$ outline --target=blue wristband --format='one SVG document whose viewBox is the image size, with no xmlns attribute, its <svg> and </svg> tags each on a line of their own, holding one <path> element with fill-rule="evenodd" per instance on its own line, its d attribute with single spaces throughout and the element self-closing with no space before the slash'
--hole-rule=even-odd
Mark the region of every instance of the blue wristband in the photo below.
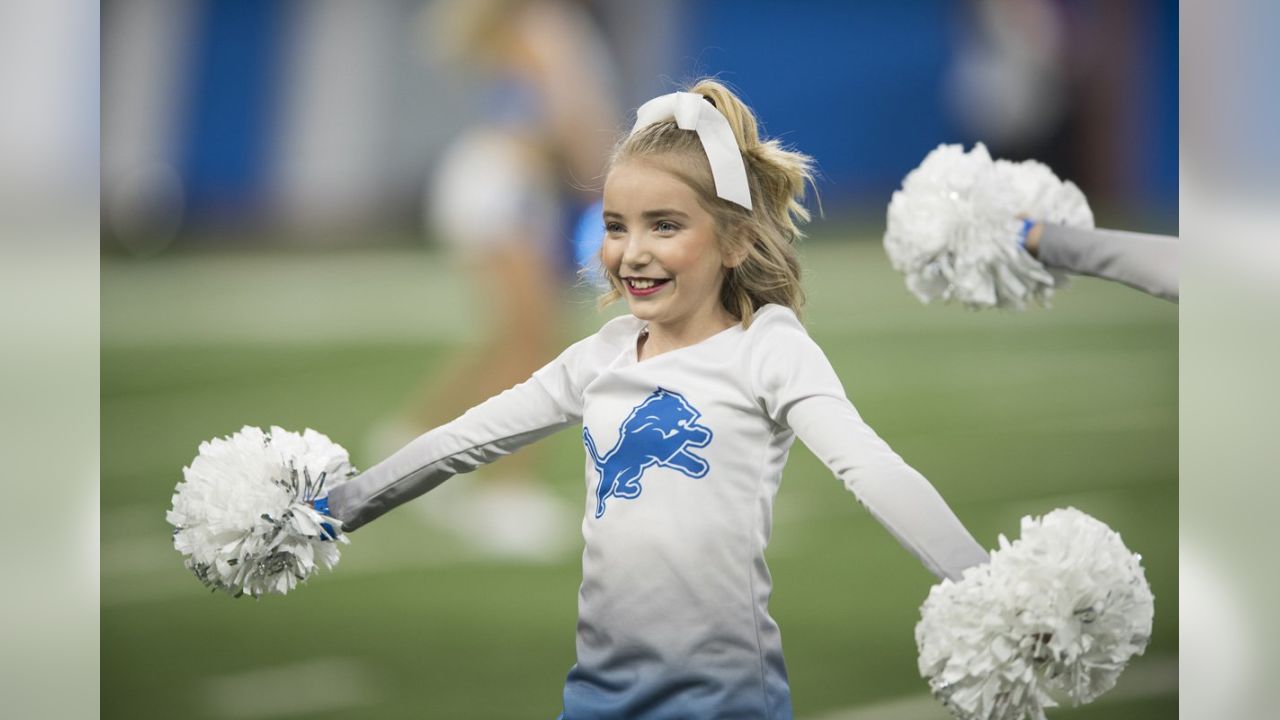
<svg viewBox="0 0 1280 720">
<path fill-rule="evenodd" d="M 314 500 L 312 504 L 314 509 L 322 515 L 332 517 L 330 513 L 329 506 L 328 497 L 326 496 Z M 328 523 L 322 523 L 321 527 L 326 534 L 328 539 L 336 539 L 337 534 L 332 525 Z"/>
<path fill-rule="evenodd" d="M 1027 236 L 1033 227 L 1038 223 L 1034 220 L 1028 218 L 1022 220 L 1022 224 L 1018 234 L 1019 241 L 1019 245 L 1024 248 L 1026 247 Z"/>
</svg>

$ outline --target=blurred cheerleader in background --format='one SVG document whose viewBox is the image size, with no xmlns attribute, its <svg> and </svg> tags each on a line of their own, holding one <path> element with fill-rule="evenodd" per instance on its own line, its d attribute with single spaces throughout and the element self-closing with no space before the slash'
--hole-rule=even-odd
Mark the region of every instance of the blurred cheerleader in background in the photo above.
<svg viewBox="0 0 1280 720">
<path fill-rule="evenodd" d="M 582 3 L 553 0 L 440 0 L 423 13 L 431 56 L 464 72 L 468 82 L 480 83 L 482 117 L 449 145 L 428 184 L 424 202 L 427 228 L 451 249 L 475 289 L 475 300 L 486 302 L 481 339 L 427 378 L 400 414 L 379 424 L 370 436 L 370 452 L 378 457 L 523 379 L 555 355 L 564 318 L 561 293 L 573 282 L 575 266 L 570 243 L 572 219 L 596 198 L 587 188 L 598 184 L 619 120 L 613 61 L 602 34 Z M 503 462 L 489 476 L 458 490 L 450 500 L 429 506 L 430 519 L 453 531 L 482 555 L 542 562 L 562 557 L 575 543 L 573 514 L 536 476 L 537 456 L 526 453 Z"/>
</svg>

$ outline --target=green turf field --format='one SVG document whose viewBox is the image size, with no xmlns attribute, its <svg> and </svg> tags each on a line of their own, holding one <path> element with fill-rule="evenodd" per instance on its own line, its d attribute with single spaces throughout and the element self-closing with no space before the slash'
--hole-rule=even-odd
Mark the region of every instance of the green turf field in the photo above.
<svg viewBox="0 0 1280 720">
<path fill-rule="evenodd" d="M 483 314 L 458 273 L 433 252 L 391 249 L 365 252 L 172 255 L 143 262 L 107 260 L 102 273 L 102 716 L 108 718 L 555 718 L 564 675 L 572 663 L 578 564 L 536 566 L 470 561 L 448 537 L 405 507 L 353 535 L 339 567 L 291 595 L 255 601 L 208 594 L 182 565 L 163 517 L 174 486 L 201 441 L 249 425 L 317 428 L 351 449 L 358 467 L 376 461 L 360 446 L 368 426 L 401 406 L 411 387 L 468 340 Z M 807 246 L 810 332 L 825 349 L 865 419 L 936 486 L 979 540 L 992 547 L 999 533 L 1016 536 L 1020 516 L 1071 504 L 1108 522 L 1142 558 L 1156 597 L 1155 638 L 1112 693 L 1091 707 L 1052 713 L 1056 718 L 1174 718 L 1177 710 L 1177 308 L 1125 288 L 1083 278 L 1056 298 L 1053 309 L 1014 314 L 922 306 L 908 294 L 875 241 L 843 242 L 827 238 Z M 916 673 L 913 626 L 932 577 L 890 538 L 818 462 L 797 443 L 780 493 L 769 559 L 775 588 L 771 610 L 782 628 L 797 718 L 944 718 Z M 582 448 L 576 433 L 564 432 L 544 442 L 545 474 L 558 491 L 580 503 Z M 578 296 L 567 340 L 589 333 L 602 319 Z"/>
</svg>

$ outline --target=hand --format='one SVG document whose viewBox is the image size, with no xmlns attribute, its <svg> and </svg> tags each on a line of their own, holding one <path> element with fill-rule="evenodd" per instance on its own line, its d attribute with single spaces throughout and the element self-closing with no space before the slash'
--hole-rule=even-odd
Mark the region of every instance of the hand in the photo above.
<svg viewBox="0 0 1280 720">
<path fill-rule="evenodd" d="M 1038 257 L 1039 242 L 1043 232 L 1043 223 L 1031 219 L 1021 215 L 1019 217 L 1023 224 L 1020 233 L 1023 246 L 1032 257 Z"/>
<path fill-rule="evenodd" d="M 332 517 L 328 504 L 328 496 L 318 498 L 314 498 L 307 503 L 319 513 L 324 516 Z M 331 541 L 337 539 L 337 532 L 330 523 L 322 523 L 321 527 L 324 533 L 321 539 Z"/>
</svg>

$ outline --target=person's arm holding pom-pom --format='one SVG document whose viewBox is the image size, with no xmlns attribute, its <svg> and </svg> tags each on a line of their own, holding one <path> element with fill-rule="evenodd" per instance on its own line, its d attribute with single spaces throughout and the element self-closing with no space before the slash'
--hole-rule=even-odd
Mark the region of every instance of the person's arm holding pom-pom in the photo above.
<svg viewBox="0 0 1280 720">
<path fill-rule="evenodd" d="M 358 475 L 348 461 L 346 450 L 310 429 L 301 435 L 273 427 L 268 433 L 250 426 L 232 436 L 205 443 L 177 487 L 166 519 L 174 526 L 174 546 L 184 557 L 184 563 L 206 586 L 235 595 L 285 594 L 314 575 L 320 567 L 333 569 L 339 558 L 338 545 L 350 542 L 346 534 L 435 487 L 454 474 L 466 473 L 580 420 L 583 388 L 593 363 L 598 365 L 602 331 L 570 347 L 529 379 L 484 402 L 453 421 L 427 432 L 387 459 Z"/>
<path fill-rule="evenodd" d="M 825 356 L 791 314 L 774 313 L 760 322 L 771 323 L 769 340 L 752 358 L 755 389 L 764 411 L 782 428 L 790 429 L 836 475 L 878 521 L 941 581 L 931 588 L 916 630 L 920 671 L 936 697 L 960 720 L 1004 720 L 1042 716 L 1042 709 L 1055 704 L 1050 691 L 1060 693 L 1073 704 L 1086 703 L 1110 689 L 1132 657 L 1142 652 L 1151 633 L 1152 597 L 1138 560 L 1104 524 L 1073 509 L 1053 511 L 1040 520 L 1023 519 L 1023 538 L 1010 544 L 1002 536 L 999 549 L 990 554 L 972 537 L 931 484 L 897 455 L 858 415 Z"/>
<path fill-rule="evenodd" d="M 1080 228 L 1026 220 L 1023 229 L 1024 245 L 1027 251 L 1046 265 L 1071 272 L 1115 281 L 1155 296 L 1175 302 L 1179 300 L 1179 250 L 1177 238 L 1161 235 L 1101 229 Z"/>
<path fill-rule="evenodd" d="M 940 145 L 907 175 L 889 203 L 884 244 L 892 265 L 905 276 L 908 289 L 923 302 L 959 302 L 975 310 L 994 307 L 1022 309 L 1032 300 L 1046 305 L 1055 291 L 1066 286 L 1069 272 L 1114 280 L 1176 303 L 1178 295 L 1178 251 L 1176 238 L 1094 228 L 1093 214 L 1083 193 L 1072 181 L 1059 179 L 1047 166 L 1033 160 L 1014 162 L 992 158 L 980 142 L 970 152 L 957 145 Z"/>
</svg>

